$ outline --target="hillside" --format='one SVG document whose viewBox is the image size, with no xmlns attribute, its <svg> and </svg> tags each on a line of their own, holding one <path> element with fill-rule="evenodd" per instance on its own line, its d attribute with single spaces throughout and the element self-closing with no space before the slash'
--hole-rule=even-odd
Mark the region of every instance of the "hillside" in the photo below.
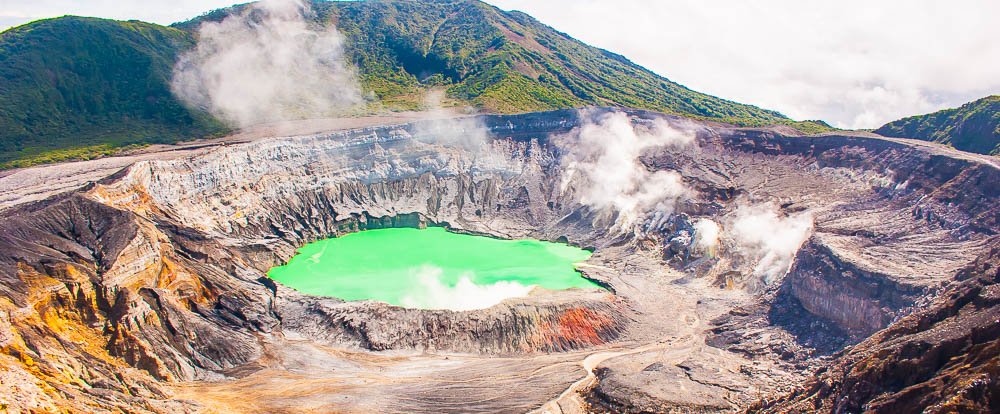
<svg viewBox="0 0 1000 414">
<path fill-rule="evenodd" d="M 615 54 L 589 46 L 551 28 L 520 12 L 506 12 L 477 1 L 429 3 L 381 1 L 377 2 L 345 2 L 317 4 L 317 11 L 326 13 L 350 39 L 351 51 L 365 79 L 365 86 L 382 95 L 394 95 L 394 91 L 422 82 L 426 84 L 440 82 L 447 84 L 449 95 L 490 111 L 501 112 L 520 112 L 553 109 L 585 105 L 607 105 L 639 108 L 753 124 L 781 122 L 787 119 L 781 114 L 695 92 L 652 73 Z"/>
<path fill-rule="evenodd" d="M 482 112 L 515 113 L 595 105 L 639 108 L 743 125 L 789 124 L 808 133 L 830 128 L 816 122 L 793 122 L 779 113 L 699 93 L 655 74 L 613 53 L 586 45 L 520 12 L 506 12 L 476 0 L 420 2 L 374 0 L 353 2 L 313 2 L 313 18 L 319 23 L 334 23 L 345 36 L 348 56 L 356 68 L 363 90 L 371 99 L 369 112 L 422 109 L 428 90 L 447 90 L 446 105 L 473 106 Z M 236 6 L 168 27 L 134 21 L 124 22 L 89 18 L 67 17 L 39 21 L 5 31 L 0 41 L 0 131 L 0 169 L 61 160 L 99 156 L 128 145 L 179 141 L 222 133 L 226 127 L 206 114 L 186 107 L 170 93 L 169 78 L 178 56 L 194 45 L 198 26 L 204 20 L 218 20 L 243 6 Z"/>
<path fill-rule="evenodd" d="M 748 125 L 762 125 L 789 122 L 782 114 L 696 92 L 653 73 L 616 54 L 587 45 L 547 26 L 521 12 L 506 12 L 483 2 L 471 0 L 416 2 L 389 0 L 371 0 L 356 2 L 313 1 L 314 19 L 321 23 L 333 22 L 347 38 L 348 52 L 360 73 L 363 89 L 374 92 L 389 109 L 418 109 L 423 102 L 421 90 L 431 87 L 446 87 L 450 97 L 463 104 L 469 104 L 488 112 L 515 113 L 595 105 L 639 108 Z M 220 20 L 244 5 L 213 12 L 174 26 L 194 32 L 203 20 Z"/>
<path fill-rule="evenodd" d="M 913 138 L 945 144 L 961 150 L 984 154 L 1000 154 L 1000 95 L 993 95 L 965 104 L 958 108 L 948 109 L 929 114 L 909 117 L 888 123 L 874 131 L 884 136 Z"/>
<path fill-rule="evenodd" d="M 6 167 L 100 155 L 126 145 L 176 141 L 225 131 L 225 127 L 206 115 L 188 110 L 172 96 L 169 87 L 172 66 L 180 51 L 193 45 L 193 38 L 185 31 L 136 21 L 124 22 L 89 18 L 66 17 L 39 21 L 0 33 L 0 118 L 0 166 Z"/>
</svg>

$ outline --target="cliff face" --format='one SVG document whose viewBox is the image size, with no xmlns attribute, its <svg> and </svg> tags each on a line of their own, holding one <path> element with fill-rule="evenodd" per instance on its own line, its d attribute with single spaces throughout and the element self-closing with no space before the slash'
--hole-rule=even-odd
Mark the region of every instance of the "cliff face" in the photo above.
<svg viewBox="0 0 1000 414">
<path fill-rule="evenodd" d="M 920 309 L 837 356 L 830 366 L 819 371 L 816 377 L 791 394 L 757 403 L 748 408 L 748 412 L 876 412 L 883 413 L 916 412 L 938 413 L 951 412 L 995 412 L 1000 409 L 1000 272 L 998 251 L 995 247 L 990 253 L 960 272 L 955 283 Z"/>
<path fill-rule="evenodd" d="M 892 319 L 894 310 L 898 310 L 914 302 L 921 292 L 911 286 L 898 284 L 882 275 L 874 275 L 859 269 L 854 264 L 838 259 L 831 251 L 813 240 L 800 253 L 799 259 L 793 268 L 788 282 L 789 292 L 809 313 L 829 319 L 845 331 L 860 337 L 866 336 L 887 326 Z"/>
<path fill-rule="evenodd" d="M 281 303 L 281 313 L 286 322 L 283 328 L 322 342 L 332 344 L 348 344 L 376 351 L 400 349 L 427 349 L 433 351 L 458 351 L 503 355 L 537 352 L 565 352 L 615 341 L 623 333 L 628 321 L 621 303 L 616 303 L 608 293 L 576 292 L 556 299 L 532 300 L 528 303 L 502 303 L 490 309 L 469 314 L 458 314 L 448 311 L 426 311 L 400 308 L 383 304 L 367 304 L 361 305 L 333 300 L 320 301 L 291 295 Z"/>
<path fill-rule="evenodd" d="M 834 353 L 871 335 L 890 342 L 882 329 L 934 295 L 993 246 L 997 236 L 998 168 L 983 160 L 866 136 L 797 137 L 784 130 L 732 128 L 639 111 L 628 113 L 637 126 L 664 121 L 695 136 L 692 147 L 652 147 L 637 160 L 646 171 L 677 171 L 690 191 L 671 208 L 641 213 L 629 232 L 615 227 L 618 217 L 584 202 L 586 183 L 566 175 L 565 160 L 580 143 L 570 138 L 585 120 L 609 110 L 480 117 L 473 123 L 421 123 L 261 141 L 215 148 L 194 157 L 142 161 L 77 191 L 0 211 L 0 356 L 8 363 L 1 373 L 44 406 L 83 406 L 74 399 L 105 408 L 170 412 L 193 410 L 208 402 L 174 400 L 167 388 L 197 380 L 218 387 L 268 387 L 257 375 L 302 385 L 329 365 L 355 376 L 378 377 L 399 353 L 419 353 L 431 367 L 445 366 L 435 355 L 453 355 L 459 367 L 445 373 L 474 382 L 483 376 L 480 354 L 498 358 L 516 377 L 539 384 L 534 390 L 564 389 L 580 375 L 574 368 L 540 378 L 538 370 L 576 366 L 573 351 L 595 347 L 662 346 L 670 352 L 635 350 L 600 366 L 596 401 L 618 410 L 630 406 L 659 412 L 693 405 L 725 410 L 751 403 L 755 377 L 767 393 L 788 390 L 804 372 L 823 365 L 815 356 Z M 540 292 L 484 310 L 456 312 L 403 309 L 382 304 L 310 297 L 276 284 L 263 274 L 307 242 L 369 228 L 426 226 L 443 225 L 457 231 L 511 238 L 526 237 L 565 241 L 597 250 L 583 271 L 609 289 L 605 291 Z M 773 204 L 777 218 L 809 212 L 813 231 L 782 273 L 772 279 L 757 273 L 763 259 L 732 237 L 736 209 L 761 202 Z M 382 378 L 354 391 L 341 378 L 336 391 L 376 405 L 352 405 L 346 410 L 433 411 L 412 398 L 434 392 L 434 382 L 416 386 L 406 376 Z M 440 398 L 491 413 L 504 407 L 501 399 L 483 399 L 451 387 Z M 697 247 L 696 222 L 711 219 L 721 224 L 724 234 L 710 252 Z M 487 131 L 492 137 L 469 147 L 440 139 L 441 130 Z M 296 365 L 295 345 L 322 350 L 307 364 Z M 531 408 L 555 396 L 540 392 L 521 396 Z M 478 392 L 507 393 L 486 382 Z M 305 392 L 297 402 L 317 397 Z"/>
</svg>

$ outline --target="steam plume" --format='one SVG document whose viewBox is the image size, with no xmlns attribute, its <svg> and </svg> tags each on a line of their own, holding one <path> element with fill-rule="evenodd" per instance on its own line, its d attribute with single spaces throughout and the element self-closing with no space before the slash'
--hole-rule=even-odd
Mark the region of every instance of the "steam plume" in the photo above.
<svg viewBox="0 0 1000 414">
<path fill-rule="evenodd" d="M 442 281 L 443 269 L 427 265 L 414 270 L 411 275 L 417 280 L 411 292 L 400 300 L 405 307 L 425 309 L 443 309 L 461 311 L 487 308 L 497 304 L 508 298 L 527 296 L 534 287 L 533 285 L 526 286 L 517 282 L 505 281 L 500 281 L 492 285 L 478 285 L 472 282 L 470 275 L 462 275 L 454 287 L 449 286 Z"/>
<path fill-rule="evenodd" d="M 771 203 L 749 206 L 740 206 L 736 211 L 731 227 L 731 233 L 741 253 L 757 262 L 753 274 L 763 277 L 765 282 L 769 284 L 786 273 L 789 269 L 796 253 L 813 228 L 813 219 L 810 213 L 801 213 L 784 217 L 779 216 L 777 207 Z"/>
<path fill-rule="evenodd" d="M 181 57 L 174 70 L 172 89 L 186 103 L 209 111 L 217 117 L 233 125 L 243 127 L 266 122 L 323 117 L 343 112 L 362 101 L 352 70 L 345 64 L 342 38 L 334 26 L 323 28 L 311 27 L 306 18 L 311 11 L 303 0 L 264 0 L 247 6 L 242 12 L 227 17 L 219 22 L 206 22 L 200 26 L 197 46 Z"/>
<path fill-rule="evenodd" d="M 711 256 L 715 256 L 719 242 L 719 238 L 721 230 L 720 226 L 713 220 L 703 218 L 695 222 L 693 226 L 695 230 L 695 241 L 696 245 L 699 250 L 708 254 Z"/>
<path fill-rule="evenodd" d="M 416 124 L 414 132 L 416 139 L 423 142 L 471 150 L 481 149 L 490 139 L 491 135 L 483 121 L 477 117 L 456 117 L 457 113 L 444 108 L 442 104 L 444 97 L 444 92 L 435 90 L 428 93 L 424 101 L 424 105 L 427 109 L 422 121 Z"/>
<path fill-rule="evenodd" d="M 650 125 L 634 125 L 626 113 L 614 112 L 600 116 L 596 122 L 586 121 L 575 135 L 575 140 L 564 142 L 564 146 L 570 148 L 570 154 L 564 158 L 565 166 L 562 187 L 564 192 L 576 176 L 580 175 L 585 181 L 582 190 L 582 202 L 598 210 L 618 212 L 616 226 L 623 230 L 632 226 L 643 213 L 653 209 L 667 213 L 672 212 L 676 200 L 689 192 L 678 173 L 671 171 L 650 172 L 639 162 L 639 158 L 646 149 L 661 146 L 689 146 L 694 140 L 693 134 L 671 127 L 665 120 L 657 119 Z"/>
</svg>

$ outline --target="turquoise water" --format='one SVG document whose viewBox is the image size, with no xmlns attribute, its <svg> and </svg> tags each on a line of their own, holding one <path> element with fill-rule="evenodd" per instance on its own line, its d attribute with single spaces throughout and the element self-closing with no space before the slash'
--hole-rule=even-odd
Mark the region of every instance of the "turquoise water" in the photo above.
<svg viewBox="0 0 1000 414">
<path fill-rule="evenodd" d="M 584 278 L 575 270 L 574 263 L 588 260 L 591 252 L 563 244 L 532 240 L 502 240 L 486 237 L 452 233 L 439 226 L 425 229 L 396 228 L 364 231 L 315 242 L 302 247 L 288 264 L 272 268 L 268 273 L 270 278 L 306 294 L 335 297 L 351 301 L 370 299 L 412 308 L 466 310 L 488 307 L 510 297 L 526 296 L 536 285 L 551 290 L 574 288 L 599 288 L 596 284 Z"/>
</svg>

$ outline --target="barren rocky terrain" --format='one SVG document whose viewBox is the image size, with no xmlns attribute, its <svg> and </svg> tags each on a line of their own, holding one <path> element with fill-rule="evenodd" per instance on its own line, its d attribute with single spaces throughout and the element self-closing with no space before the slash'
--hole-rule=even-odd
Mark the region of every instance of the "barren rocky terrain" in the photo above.
<svg viewBox="0 0 1000 414">
<path fill-rule="evenodd" d="M 997 266 L 1000 172 L 995 158 L 868 134 L 801 135 L 788 128 L 739 128 L 646 112 L 593 109 L 401 123 L 297 135 L 276 133 L 180 152 L 157 152 L 71 164 L 21 170 L 0 178 L 0 404 L 10 411 L 135 412 L 651 412 L 812 411 L 997 410 Z M 299 294 L 266 278 L 265 272 L 311 241 L 365 229 L 433 226 L 497 237 L 563 241 L 595 251 L 579 269 L 606 290 L 537 291 L 487 309 L 462 312 L 405 309 L 374 302 L 348 302 Z M 665 128 L 691 141 L 643 146 L 634 160 L 640 185 L 632 192 L 603 179 L 618 172 L 585 163 L 593 144 L 609 155 L 622 149 L 586 140 L 588 130 L 618 115 L 638 134 Z"/>
</svg>

